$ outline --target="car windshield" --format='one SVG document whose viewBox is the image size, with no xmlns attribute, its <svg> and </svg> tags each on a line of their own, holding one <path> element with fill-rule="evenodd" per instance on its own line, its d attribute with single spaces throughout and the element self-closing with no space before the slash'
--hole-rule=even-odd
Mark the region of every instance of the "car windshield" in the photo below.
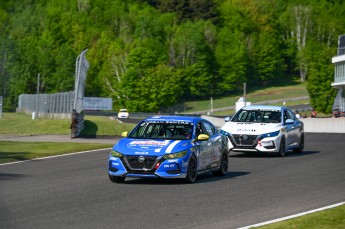
<svg viewBox="0 0 345 229">
<path fill-rule="evenodd" d="M 242 110 L 236 114 L 232 119 L 231 121 L 234 122 L 246 122 L 265 123 L 280 123 L 281 121 L 281 113 L 280 111 L 272 110 Z"/>
<path fill-rule="evenodd" d="M 152 138 L 156 139 L 160 139 L 179 140 L 191 139 L 193 127 L 192 123 L 184 122 L 178 122 L 174 123 L 171 121 L 158 121 L 156 122 L 143 122 L 140 124 L 130 133 L 129 138 L 152 139 Z"/>
</svg>

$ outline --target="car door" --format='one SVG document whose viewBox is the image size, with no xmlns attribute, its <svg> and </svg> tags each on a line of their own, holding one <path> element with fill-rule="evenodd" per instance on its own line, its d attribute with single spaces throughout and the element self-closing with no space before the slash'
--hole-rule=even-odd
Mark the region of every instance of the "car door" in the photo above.
<svg viewBox="0 0 345 229">
<path fill-rule="evenodd" d="M 211 160 L 211 155 L 213 150 L 212 145 L 211 139 L 206 140 L 208 141 L 197 141 L 196 144 L 197 144 L 199 148 L 198 157 L 198 169 L 201 170 L 207 169 L 209 167 Z M 203 121 L 199 121 L 196 126 L 196 135 L 195 133 L 196 138 L 201 134 L 208 134 L 202 122 Z"/>
<path fill-rule="evenodd" d="M 287 134 L 286 145 L 289 146 L 293 144 L 296 144 L 298 137 L 299 128 L 296 125 L 295 117 L 294 113 L 290 110 L 287 110 L 287 108 L 284 112 L 284 122 L 287 130 Z M 295 122 L 288 124 L 286 122 L 287 118 L 288 119 L 292 120 Z"/>
<path fill-rule="evenodd" d="M 300 144 L 299 143 L 301 132 L 302 125 L 301 122 L 296 116 L 293 111 L 289 110 L 287 110 L 288 114 L 290 118 L 290 119 L 294 120 L 293 129 L 293 141 L 294 145 Z"/>
<path fill-rule="evenodd" d="M 208 135 L 210 136 L 208 145 L 209 144 L 211 148 L 210 152 L 209 150 L 210 155 L 210 159 L 208 167 L 213 167 L 218 166 L 218 164 L 220 159 L 222 147 L 222 139 L 220 135 L 218 133 L 216 129 L 210 122 L 206 121 L 203 122 L 203 123 Z"/>
</svg>

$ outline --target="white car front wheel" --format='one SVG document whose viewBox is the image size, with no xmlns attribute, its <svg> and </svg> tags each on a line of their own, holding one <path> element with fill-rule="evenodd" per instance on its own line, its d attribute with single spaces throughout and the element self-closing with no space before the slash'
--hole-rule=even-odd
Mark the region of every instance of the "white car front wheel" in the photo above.
<svg viewBox="0 0 345 229">
<path fill-rule="evenodd" d="M 285 156 L 286 150 L 285 138 L 283 136 L 280 143 L 280 145 L 279 150 L 277 154 L 278 156 L 283 157 Z"/>
</svg>

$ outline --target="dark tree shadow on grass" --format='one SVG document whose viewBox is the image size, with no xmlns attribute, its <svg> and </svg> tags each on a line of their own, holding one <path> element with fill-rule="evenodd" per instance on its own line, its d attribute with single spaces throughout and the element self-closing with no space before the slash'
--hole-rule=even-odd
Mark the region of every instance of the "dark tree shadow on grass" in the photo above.
<svg viewBox="0 0 345 229">
<path fill-rule="evenodd" d="M 96 138 L 98 129 L 97 125 L 93 122 L 88 120 L 85 120 L 84 123 L 84 129 L 81 131 L 80 136 L 80 137 L 87 138 Z"/>
</svg>

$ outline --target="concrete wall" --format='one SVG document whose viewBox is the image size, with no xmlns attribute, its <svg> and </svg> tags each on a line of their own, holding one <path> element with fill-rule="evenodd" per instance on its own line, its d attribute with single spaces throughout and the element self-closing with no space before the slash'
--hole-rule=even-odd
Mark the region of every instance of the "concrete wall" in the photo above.
<svg viewBox="0 0 345 229">
<path fill-rule="evenodd" d="M 300 119 L 302 120 L 304 124 L 305 132 L 327 133 L 345 133 L 345 120 L 344 116 L 339 118 L 310 118 Z"/>
<path fill-rule="evenodd" d="M 339 118 L 307 118 L 301 119 L 304 124 L 304 126 L 305 132 L 326 133 L 345 133 L 345 117 L 341 117 Z M 225 124 L 224 118 L 221 118 L 203 115 L 202 118 L 204 118 L 210 121 L 219 128 Z"/>
</svg>

